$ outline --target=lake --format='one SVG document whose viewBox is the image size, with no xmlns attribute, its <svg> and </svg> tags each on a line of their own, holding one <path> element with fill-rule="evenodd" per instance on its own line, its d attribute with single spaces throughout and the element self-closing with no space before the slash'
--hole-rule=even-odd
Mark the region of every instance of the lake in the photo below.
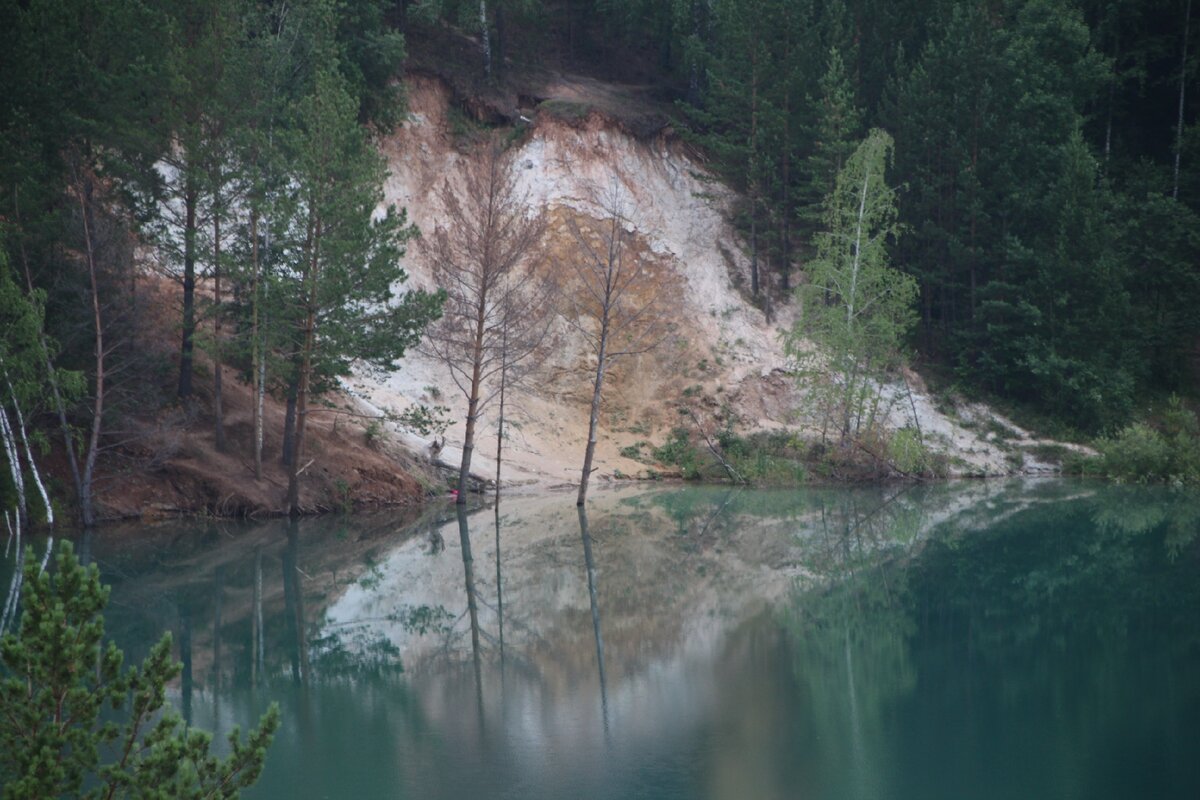
<svg viewBox="0 0 1200 800">
<path fill-rule="evenodd" d="M 197 521 L 103 530 L 77 545 L 113 586 L 107 629 L 133 660 L 165 632 L 170 630 L 186 670 L 170 696 L 194 724 L 219 731 L 251 724 L 272 700 L 282 706 L 283 723 L 253 798 L 913 798 L 1198 798 L 1200 782 L 1200 493 L 1055 480 L 968 482 L 912 487 L 779 490 L 638 486 L 594 493 L 584 518 L 568 492 L 512 497 L 461 516 L 440 503 L 419 517 L 373 514 L 251 524 Z M 5 589 L 13 566 L 9 555 L 0 573 Z"/>
</svg>

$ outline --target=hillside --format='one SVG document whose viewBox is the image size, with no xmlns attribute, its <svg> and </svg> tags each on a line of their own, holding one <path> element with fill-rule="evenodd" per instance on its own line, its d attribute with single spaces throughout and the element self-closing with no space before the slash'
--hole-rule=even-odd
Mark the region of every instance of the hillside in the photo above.
<svg viewBox="0 0 1200 800">
<path fill-rule="evenodd" d="M 546 96 L 514 133 L 519 190 L 531 209 L 545 204 L 554 218 L 548 269 L 565 272 L 564 260 L 574 257 L 562 223 L 567 217 L 596 214 L 587 197 L 613 180 L 630 199 L 639 255 L 664 267 L 673 284 L 666 310 L 675 333 L 652 352 L 618 364 L 606 397 L 599 454 L 599 478 L 650 477 L 664 470 L 651 459 L 634 460 L 621 453 L 663 444 L 673 428 L 687 423 L 676 410 L 685 404 L 720 423 L 734 413 L 743 432 L 795 429 L 812 434 L 805 397 L 784 351 L 782 338 L 793 322 L 791 305 L 779 304 L 773 321 L 748 300 L 749 261 L 744 240 L 727 221 L 735 194 L 712 175 L 695 153 L 667 128 L 648 138 L 601 110 L 622 87 L 563 74 L 556 83 L 540 83 L 539 92 L 561 87 L 564 94 Z M 467 161 L 481 157 L 485 120 L 501 116 L 456 93 L 445 79 L 422 72 L 408 76 L 409 117 L 401 129 L 382 143 L 390 171 L 384 201 L 402 206 L 425 232 L 434 230 L 443 219 L 438 192 L 445 180 L 460 193 Z M 505 468 L 514 483 L 553 485 L 576 480 L 587 435 L 588 361 L 579 342 L 568 336 L 527 385 L 518 388 Z M 1000 475 L 1054 470 L 1022 450 L 1038 445 L 1025 431 L 979 404 L 958 409 L 930 395 L 915 375 L 911 395 L 902 383 L 888 388 L 887 411 L 891 427 L 919 426 L 933 449 L 948 456 L 952 475 Z M 444 367 L 429 357 L 410 353 L 400 370 L 384 377 L 360 376 L 351 382 L 354 392 L 373 407 L 401 410 L 417 403 L 447 405 L 454 420 L 463 419 L 466 400 L 455 392 Z M 484 413 L 488 430 L 473 459 L 473 472 L 484 481 L 495 474 L 495 408 Z M 432 288 L 427 246 L 420 239 L 411 245 L 405 263 L 414 283 Z M 463 431 L 461 421 L 448 430 L 441 460 L 456 465 Z M 394 429 L 413 451 L 426 452 L 431 440 Z M 561 111 L 569 102 L 581 112 L 565 119 Z"/>
<path fill-rule="evenodd" d="M 759 478 L 772 483 L 1050 472 L 1069 447 L 1036 438 L 980 401 L 983 397 L 1057 435 L 1109 449 L 1096 471 L 1166 480 L 1198 474 L 1190 458 L 1197 344 L 1197 154 L 1189 12 L 1123 2 L 1101 8 L 1068 0 L 796 4 L 777 0 L 437 3 L 207 2 L 199 5 L 111 0 L 78 15 L 37 0 L 0 11 L 0 176 L 0 356 L 11 384 L 2 404 L 21 430 L 6 430 L 0 495 L 14 503 L 36 458 L 21 434 L 27 419 L 57 478 L 51 494 L 78 500 L 81 521 L 140 513 L 302 513 L 354 504 L 410 502 L 446 483 L 426 464 L 454 471 L 469 409 L 433 357 L 446 275 L 432 248 L 442 234 L 470 237 L 452 207 L 477 200 L 465 181 L 501 141 L 528 218 L 546 224 L 533 271 L 558 287 L 527 316 L 548 317 L 551 343 L 509 398 L 511 483 L 544 486 L 572 483 L 581 467 L 590 368 L 611 369 L 599 421 L 597 478 Z M 610 364 L 588 353 L 581 232 L 620 219 L 612 234 L 651 289 L 655 344 Z M 444 447 L 383 415 L 445 405 L 451 426 Z M 473 467 L 478 480 L 490 479 L 498 408 L 483 408 Z M 258 481 L 248 467 L 260 455 L 270 466 Z M 604 192 L 625 206 L 608 215 Z"/>
</svg>

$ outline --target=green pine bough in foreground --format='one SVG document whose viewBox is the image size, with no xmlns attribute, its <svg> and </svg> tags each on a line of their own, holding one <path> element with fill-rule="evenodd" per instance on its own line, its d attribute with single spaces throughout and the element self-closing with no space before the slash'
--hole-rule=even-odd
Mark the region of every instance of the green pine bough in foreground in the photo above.
<svg viewBox="0 0 1200 800">
<path fill-rule="evenodd" d="M 110 590 L 101 584 L 96 566 L 82 567 L 68 542 L 58 552 L 54 574 L 42 569 L 29 550 L 24 566 L 25 595 L 19 632 L 0 639 L 0 791 L 3 799 L 61 797 L 112 798 L 233 798 L 259 778 L 268 748 L 279 725 L 279 712 L 274 703 L 245 740 L 236 729 L 229 736 L 230 755 L 222 759 L 210 754 L 211 734 L 187 727 L 173 708 L 164 710 L 165 684 L 179 675 L 181 666 L 171 658 L 171 638 L 165 634 L 141 665 L 123 671 L 123 654 L 111 641 L 104 647 L 104 611 Z M 105 705 L 118 713 L 102 715 Z"/>
</svg>

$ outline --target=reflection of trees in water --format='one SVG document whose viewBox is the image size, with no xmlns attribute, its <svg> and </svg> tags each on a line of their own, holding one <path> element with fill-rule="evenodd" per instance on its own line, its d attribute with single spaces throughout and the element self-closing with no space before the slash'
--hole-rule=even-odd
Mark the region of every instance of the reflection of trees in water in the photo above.
<svg viewBox="0 0 1200 800">
<path fill-rule="evenodd" d="M 456 502 L 456 508 L 468 611 L 470 625 L 472 648 L 472 659 L 475 682 L 477 712 L 479 719 L 479 728 L 481 735 L 484 727 L 484 715 L 480 631 L 474 574 L 474 561 L 472 553 L 468 519 L 465 504 Z"/>
<path fill-rule="evenodd" d="M 1200 493 L 1193 489 L 1166 487 L 1112 487 L 1096 494 L 1094 501 L 1096 505 L 1095 518 L 1097 525 L 1104 530 L 1115 530 L 1131 535 L 1141 535 L 1162 527 L 1165 531 L 1165 546 L 1172 559 L 1179 557 L 1200 536 Z"/>
<path fill-rule="evenodd" d="M 895 490 L 883 497 L 838 493 L 820 496 L 818 531 L 809 541 L 806 564 L 825 577 L 824 584 L 799 596 L 782 617 L 791 634 L 793 670 L 813 724 L 825 734 L 813 743 L 824 770 L 854 776 L 854 786 L 844 787 L 851 797 L 875 797 L 883 793 L 881 762 L 886 749 L 888 713 L 893 705 L 912 691 L 917 679 L 910 641 L 916 627 L 904 564 L 912 554 L 921 526 L 920 516 L 905 501 L 904 490 Z"/>
<path fill-rule="evenodd" d="M 847 499 L 823 511 L 823 532 L 810 551 L 826 579 L 821 586 L 798 592 L 782 618 L 792 638 L 793 670 L 812 718 L 817 772 L 854 777 L 855 784 L 839 787 L 841 797 L 877 796 L 888 764 L 930 758 L 930 768 L 955 763 L 965 776 L 992 760 L 1028 759 L 1027 772 L 1009 776 L 997 795 L 1017 796 L 1036 779 L 1063 795 L 1086 796 L 1096 788 L 1092 758 L 1118 730 L 1124 736 L 1162 736 L 1160 729 L 1183 730 L 1185 710 L 1200 701 L 1200 686 L 1194 676 L 1195 653 L 1200 651 L 1200 583 L 1195 582 L 1197 497 L 1103 488 L 1093 494 L 1014 510 L 1007 502 L 995 502 L 992 523 L 972 508 L 975 530 L 949 525 L 906 543 L 903 502 L 872 514 Z M 942 753 L 931 760 L 930 744 L 901 741 L 900 730 L 929 730 Z M 995 720 L 1020 708 L 1023 733 L 994 728 Z M 1150 687 L 1175 686 L 1172 699 Z"/>
<path fill-rule="evenodd" d="M 298 682 L 360 678 L 369 673 L 397 673 L 401 668 L 397 647 L 362 619 L 326 629 L 324 608 L 371 569 L 379 555 L 396 544 L 397 538 L 418 535 L 425 527 L 408 528 L 412 516 L 391 514 L 305 520 L 293 523 L 277 520 L 254 526 L 226 522 L 198 521 L 142 530 L 140 543 L 98 541 L 94 547 L 106 581 L 114 586 L 108 626 L 113 638 L 124 645 L 132 658 L 164 629 L 176 629 L 180 660 L 186 665 L 182 683 L 184 705 L 190 705 L 192 689 L 199 686 L 215 689 L 255 686 L 283 678 Z M 397 606 L 382 617 L 413 631 L 441 630 L 448 615 L 443 608 Z"/>
<path fill-rule="evenodd" d="M 589 527 L 586 505 L 577 505 L 577 511 L 584 556 L 592 624 L 596 650 L 596 661 L 599 684 L 603 725 L 607 735 L 609 729 L 609 713 L 604 655 L 604 651 L 595 563 L 592 551 L 592 539 Z"/>
</svg>

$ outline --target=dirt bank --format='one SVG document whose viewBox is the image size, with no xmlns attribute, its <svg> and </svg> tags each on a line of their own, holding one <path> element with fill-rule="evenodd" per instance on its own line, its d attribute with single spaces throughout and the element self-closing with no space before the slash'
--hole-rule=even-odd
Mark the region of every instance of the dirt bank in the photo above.
<svg viewBox="0 0 1200 800">
<path fill-rule="evenodd" d="M 264 409 L 264 455 L 262 480 L 255 480 L 253 458 L 252 392 L 232 366 L 223 369 L 223 396 L 226 448 L 217 451 L 213 410 L 213 360 L 199 353 L 196 361 L 195 396 L 187 403 L 176 401 L 155 410 L 151 401 L 137 404 L 137 412 L 106 421 L 109 440 L 121 440 L 101 452 L 95 485 L 99 516 L 104 521 L 135 518 L 150 519 L 176 515 L 267 516 L 282 514 L 285 508 L 287 468 L 280 460 L 285 404 L 268 395 Z M 301 483 L 301 503 L 305 511 L 313 513 L 338 509 L 417 505 L 435 485 L 423 464 L 383 440 L 349 397 L 330 397 L 326 405 L 316 405 L 310 410 Z M 162 364 L 161 375 L 142 377 L 145 398 L 170 396 L 177 374 L 175 319 L 179 287 L 169 280 L 146 276 L 141 290 L 152 296 L 153 324 L 161 333 L 145 342 Z M 62 487 L 71 486 L 65 461 L 58 452 L 48 460 L 47 468 Z"/>
</svg>

